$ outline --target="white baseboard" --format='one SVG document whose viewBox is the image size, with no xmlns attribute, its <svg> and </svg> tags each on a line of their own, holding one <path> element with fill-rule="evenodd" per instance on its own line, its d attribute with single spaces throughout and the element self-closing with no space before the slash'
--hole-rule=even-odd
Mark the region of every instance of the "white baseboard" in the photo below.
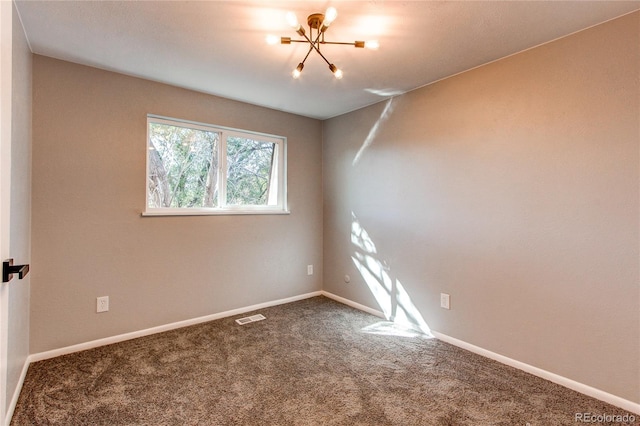
<svg viewBox="0 0 640 426">
<path fill-rule="evenodd" d="M 640 414 L 640 404 L 628 400 L 559 375 L 507 357 L 435 331 L 431 330 L 432 335 L 440 340 L 469 351 L 504 364 L 518 369 L 594 398 L 621 408 L 635 414 Z M 325 291 L 321 291 L 323 295 L 344 304 L 379 317 L 385 318 L 382 312 L 360 304 Z"/>
<path fill-rule="evenodd" d="M 286 298 L 262 303 L 209 315 L 159 326 L 91 341 L 48 351 L 33 354 L 29 356 L 28 361 L 30 363 L 52 358 L 59 356 L 81 351 L 120 342 L 184 327 L 214 320 L 237 315 L 256 310 L 293 302 L 321 295 L 321 291 L 313 292 Z"/>
<path fill-rule="evenodd" d="M 432 330 L 432 334 L 438 339 L 477 354 L 491 359 L 526 372 L 586 395 L 605 402 L 636 414 L 640 414 L 640 404 L 625 399 L 601 390 L 545 370 L 510 358 L 490 351 L 463 341 Z"/>
<path fill-rule="evenodd" d="M 72 353 L 133 339 L 197 324 L 240 314 L 265 308 L 293 302 L 322 295 L 354 308 L 371 314 L 379 317 L 384 318 L 384 314 L 380 311 L 368 307 L 350 300 L 325 291 L 316 291 L 296 296 L 262 303 L 209 315 L 163 325 L 146 329 L 99 339 L 43 352 L 31 354 L 27 359 L 27 364 L 24 372 L 26 375 L 26 369 L 30 363 L 48 359 Z"/>
<path fill-rule="evenodd" d="M 373 315 L 382 318 L 386 318 L 383 312 L 373 309 L 369 307 L 350 300 L 334 294 L 323 290 L 320 292 L 322 295 L 341 303 L 352 307 L 359 310 L 369 313 Z"/>
</svg>

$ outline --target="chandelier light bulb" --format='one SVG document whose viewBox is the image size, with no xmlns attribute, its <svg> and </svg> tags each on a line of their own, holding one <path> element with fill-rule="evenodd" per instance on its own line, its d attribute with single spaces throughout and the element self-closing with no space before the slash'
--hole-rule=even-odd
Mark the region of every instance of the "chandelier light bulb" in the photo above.
<svg viewBox="0 0 640 426">
<path fill-rule="evenodd" d="M 337 11 L 334 7 L 330 7 L 325 11 L 325 16 L 323 22 L 323 26 L 328 27 L 330 26 L 333 21 L 337 18 Z"/>
<path fill-rule="evenodd" d="M 268 35 L 266 38 L 266 40 L 267 44 L 271 45 L 275 45 L 279 43 L 280 43 L 280 37 L 273 35 Z"/>
<path fill-rule="evenodd" d="M 334 75 L 336 79 L 342 79 L 343 75 L 343 72 L 333 64 L 330 64 L 329 67 L 330 70 Z"/>
<path fill-rule="evenodd" d="M 377 50 L 380 46 L 378 41 L 376 40 L 370 40 L 365 42 L 364 47 L 373 50 Z"/>
<path fill-rule="evenodd" d="M 297 67 L 293 70 L 292 75 L 294 79 L 298 79 L 300 76 L 304 65 L 303 63 L 299 63 Z"/>
<path fill-rule="evenodd" d="M 296 16 L 295 13 L 294 13 L 290 11 L 286 13 L 286 18 L 288 25 L 292 27 L 295 31 L 299 30 L 301 26 L 298 21 Z"/>
</svg>

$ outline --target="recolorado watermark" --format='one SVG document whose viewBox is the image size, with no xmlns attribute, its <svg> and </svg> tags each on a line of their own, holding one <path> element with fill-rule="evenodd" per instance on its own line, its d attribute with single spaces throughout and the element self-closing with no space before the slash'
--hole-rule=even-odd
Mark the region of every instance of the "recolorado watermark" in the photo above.
<svg viewBox="0 0 640 426">
<path fill-rule="evenodd" d="M 637 418 L 631 414 L 618 415 L 620 414 L 598 414 L 583 412 L 585 413 L 575 413 L 574 420 L 577 423 L 610 423 L 633 424 Z"/>
</svg>

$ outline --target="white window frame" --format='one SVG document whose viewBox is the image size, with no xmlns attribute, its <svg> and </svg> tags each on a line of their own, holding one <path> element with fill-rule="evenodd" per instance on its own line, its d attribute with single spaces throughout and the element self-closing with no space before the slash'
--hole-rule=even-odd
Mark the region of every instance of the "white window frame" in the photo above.
<svg viewBox="0 0 640 426">
<path fill-rule="evenodd" d="M 180 216 L 213 215 L 271 214 L 289 214 L 287 203 L 287 170 L 286 166 L 287 152 L 287 141 L 286 137 L 261 133 L 191 121 L 148 114 L 147 117 L 145 199 L 145 208 L 141 216 Z M 164 207 L 154 208 L 148 206 L 149 194 L 149 168 L 150 164 L 149 151 L 149 128 L 151 123 L 163 124 L 173 126 L 181 126 L 211 132 L 219 133 L 218 152 L 219 163 L 218 184 L 218 206 L 209 208 L 204 207 L 194 208 L 168 208 Z M 277 152 L 275 160 L 276 164 L 272 173 L 272 179 L 275 179 L 277 191 L 276 197 L 269 197 L 276 203 L 271 205 L 226 205 L 227 162 L 226 155 L 227 136 L 235 136 L 245 138 L 254 138 L 261 141 L 275 143 Z"/>
</svg>

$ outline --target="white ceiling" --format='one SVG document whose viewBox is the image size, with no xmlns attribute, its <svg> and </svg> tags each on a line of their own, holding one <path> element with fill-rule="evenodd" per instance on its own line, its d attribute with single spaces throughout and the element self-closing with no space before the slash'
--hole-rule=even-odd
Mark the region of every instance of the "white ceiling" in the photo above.
<svg viewBox="0 0 640 426">
<path fill-rule="evenodd" d="M 640 1 L 411 1 L 385 0 L 355 1 L 108 1 L 47 1 L 15 0 L 31 47 L 34 53 L 157 81 L 315 118 L 326 119 L 383 100 L 391 95 L 407 91 L 600 23 L 640 8 Z M 264 38 L 269 34 L 298 38 L 285 19 L 286 11 L 294 11 L 301 23 L 305 23 L 307 15 L 325 10 L 329 6 L 337 7 L 338 17 L 326 33 L 326 41 L 379 40 L 381 47 L 376 51 L 344 46 L 324 45 L 322 50 L 329 60 L 344 70 L 344 78 L 336 81 L 321 57 L 313 52 L 307 61 L 301 79 L 293 80 L 290 73 L 306 54 L 305 44 L 267 45 Z"/>
</svg>

